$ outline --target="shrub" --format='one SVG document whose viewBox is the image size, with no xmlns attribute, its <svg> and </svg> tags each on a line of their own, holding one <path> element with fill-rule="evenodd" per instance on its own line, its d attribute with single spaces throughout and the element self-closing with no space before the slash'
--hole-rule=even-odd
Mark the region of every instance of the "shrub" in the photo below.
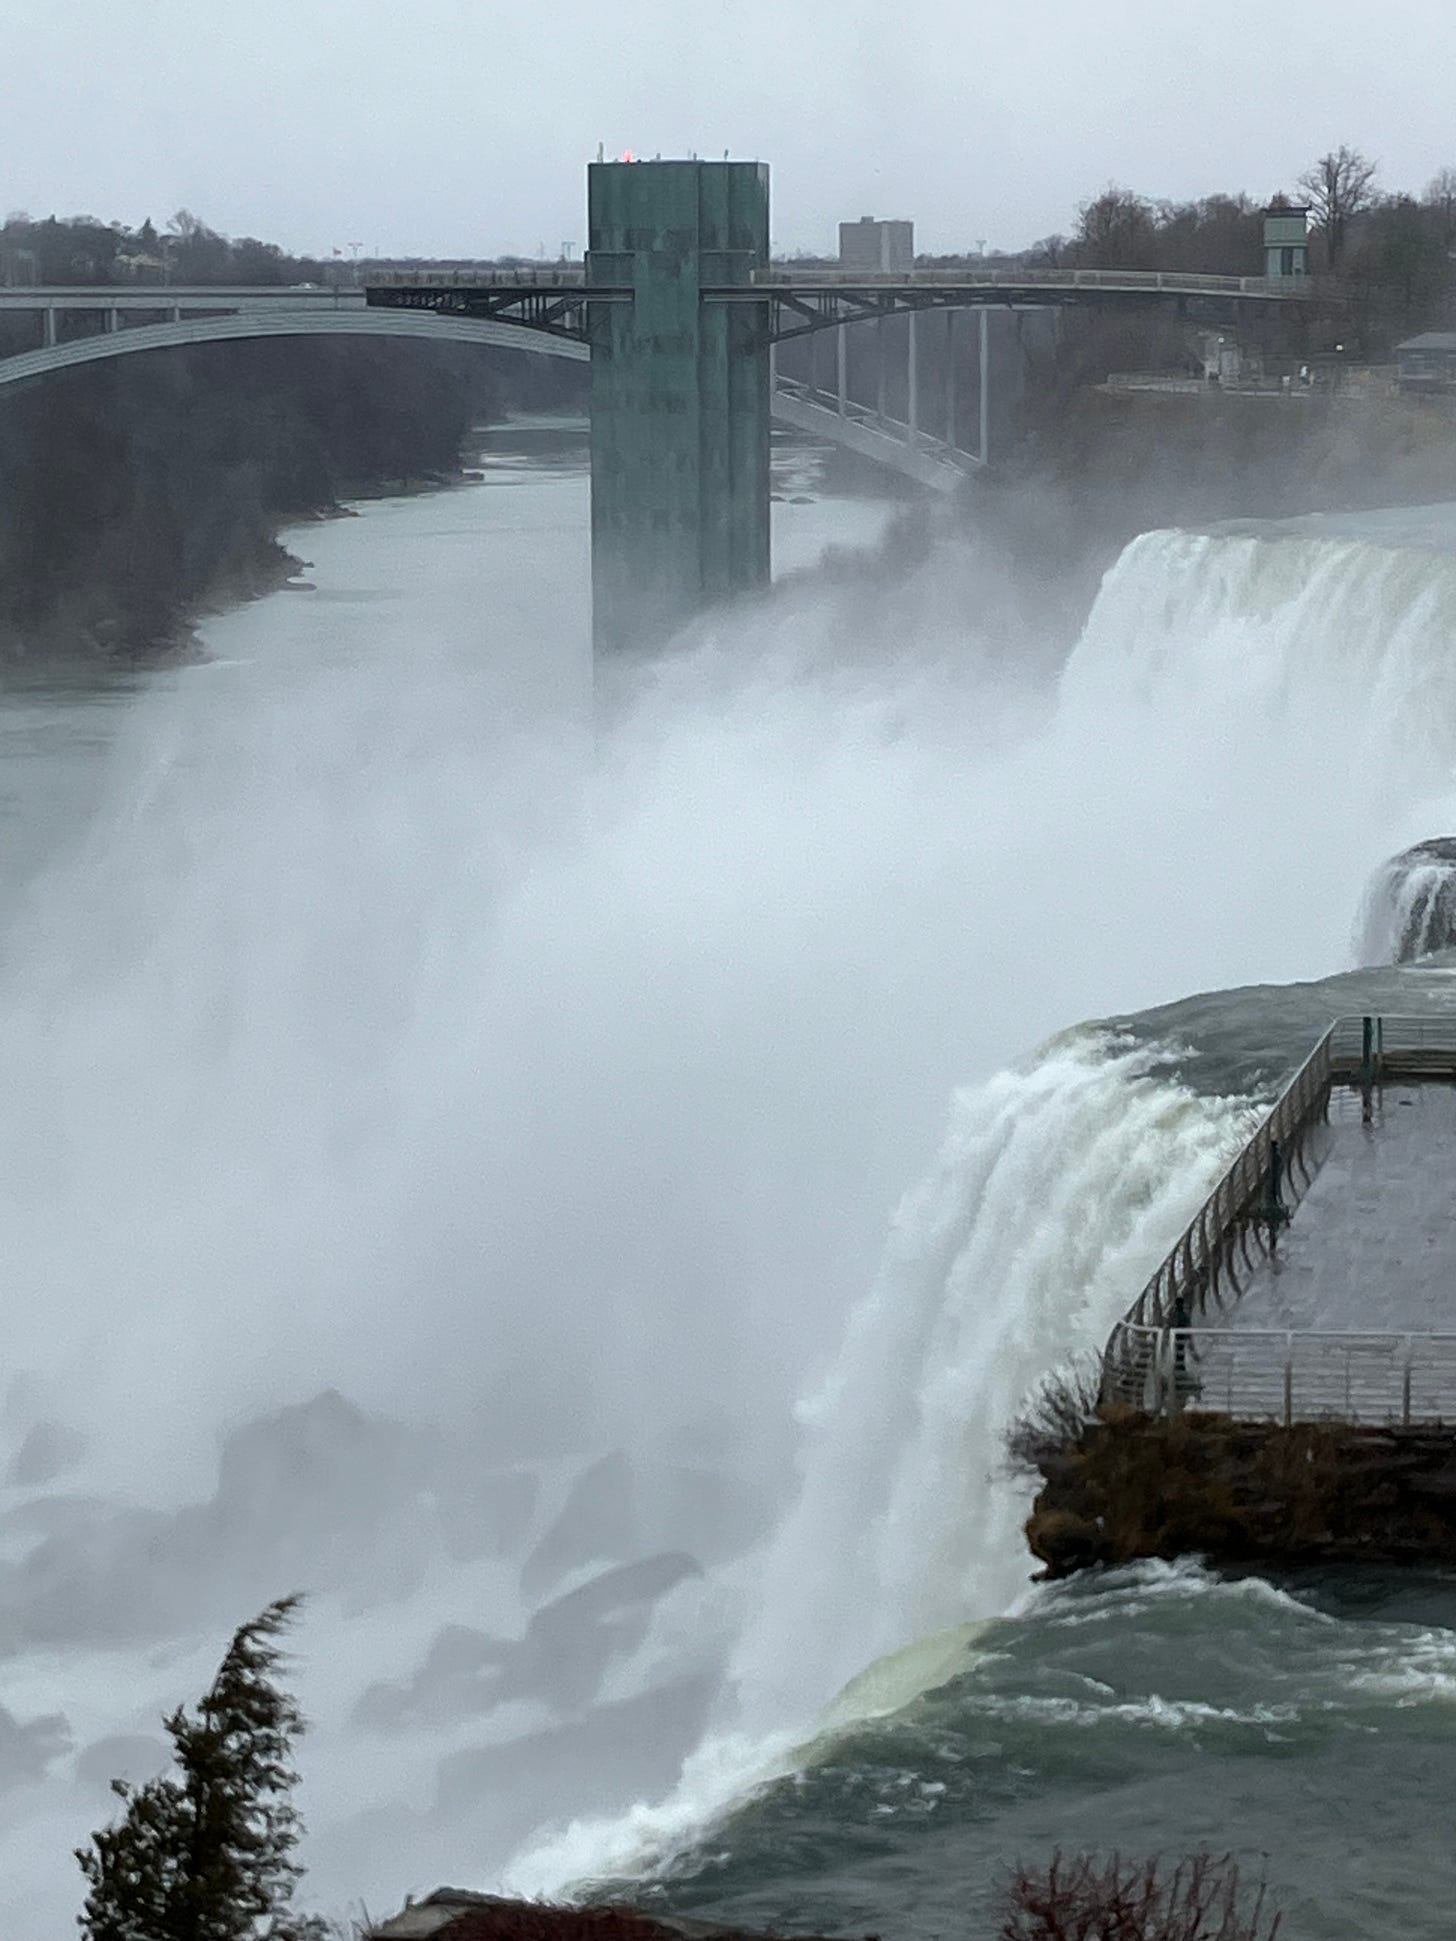
<svg viewBox="0 0 1456 1941">
<path fill-rule="evenodd" d="M 1064 1460 L 1079 1448 L 1088 1427 L 1099 1418 L 1102 1369 L 1100 1358 L 1092 1356 L 1046 1375 L 1006 1431 L 1005 1445 L 1012 1469 L 1021 1474 L 1047 1474 L 1048 1463 Z"/>
<path fill-rule="evenodd" d="M 1131 1862 L 1115 1852 L 1109 1859 L 1083 1853 L 1068 1858 L 1057 1852 L 1044 1869 L 1017 1868 L 999 1941 L 1276 1941 L 1281 1916 L 1268 1909 L 1265 1884 L 1246 1890 L 1232 1856 L 1201 1853 L 1181 1860 L 1170 1870 L 1157 1858 Z"/>
</svg>

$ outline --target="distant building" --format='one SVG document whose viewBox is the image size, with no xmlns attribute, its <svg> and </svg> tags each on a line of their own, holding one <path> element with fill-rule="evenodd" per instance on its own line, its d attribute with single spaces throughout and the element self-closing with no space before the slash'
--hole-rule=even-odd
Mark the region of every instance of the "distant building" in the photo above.
<svg viewBox="0 0 1456 1941">
<path fill-rule="evenodd" d="M 128 252 L 118 251 L 113 260 L 113 269 L 120 280 L 152 283 L 166 281 L 165 266 L 162 257 L 144 251 Z"/>
<path fill-rule="evenodd" d="M 1446 392 L 1456 390 L 1456 332 L 1425 332 L 1397 345 L 1398 383 L 1402 390 Z"/>
<path fill-rule="evenodd" d="M 1201 354 L 1205 383 L 1234 388 L 1241 382 L 1245 374 L 1242 350 L 1237 341 L 1221 333 L 1207 333 L 1202 337 Z"/>
<path fill-rule="evenodd" d="M 1265 274 L 1271 278 L 1306 276 L 1309 272 L 1308 247 L 1310 207 L 1276 202 L 1264 211 Z"/>
<path fill-rule="evenodd" d="M 914 227 L 911 221 L 883 221 L 865 217 L 853 222 L 841 222 L 839 226 L 839 263 L 841 268 L 862 273 L 907 273 L 914 268 Z"/>
</svg>

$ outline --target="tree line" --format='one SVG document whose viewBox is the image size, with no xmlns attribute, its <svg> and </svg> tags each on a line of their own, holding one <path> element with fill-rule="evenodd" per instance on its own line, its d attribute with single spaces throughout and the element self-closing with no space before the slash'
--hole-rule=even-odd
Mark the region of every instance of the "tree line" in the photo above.
<svg viewBox="0 0 1456 1941">
<path fill-rule="evenodd" d="M 289 253 L 279 245 L 250 236 L 232 238 L 222 234 L 185 207 L 180 209 L 159 228 L 148 218 L 135 227 L 89 215 L 33 217 L 26 211 L 11 211 L 0 225 L 0 287 L 43 285 L 103 286 L 131 283 L 191 286 L 329 286 L 351 280 L 359 267 L 336 250 L 327 256 Z M 478 260 L 483 267 L 519 268 L 525 259 L 511 256 Z M 478 259 L 448 259 L 447 267 L 474 267 Z"/>
<path fill-rule="evenodd" d="M 290 254 L 277 245 L 252 237 L 228 238 L 184 208 L 158 229 L 148 217 L 136 228 L 86 215 L 35 219 L 22 210 L 9 213 L 0 227 L 0 285 L 57 284 L 92 286 L 132 282 L 192 285 L 280 285 L 330 282 L 342 269 L 337 260 Z"/>
<path fill-rule="evenodd" d="M 1441 167 L 1420 194 L 1381 188 L 1377 162 L 1343 144 L 1318 158 L 1299 178 L 1293 193 L 1280 192 L 1262 203 L 1243 193 L 1222 193 L 1184 202 L 1152 199 L 1115 183 L 1081 204 L 1073 233 L 1044 238 L 1025 253 L 1026 262 L 1055 267 L 1120 268 L 1257 276 L 1264 270 L 1263 219 L 1266 208 L 1307 206 L 1310 213 L 1310 271 L 1341 280 L 1357 327 L 1373 338 L 1443 317 L 1456 295 L 1456 167 Z"/>
</svg>

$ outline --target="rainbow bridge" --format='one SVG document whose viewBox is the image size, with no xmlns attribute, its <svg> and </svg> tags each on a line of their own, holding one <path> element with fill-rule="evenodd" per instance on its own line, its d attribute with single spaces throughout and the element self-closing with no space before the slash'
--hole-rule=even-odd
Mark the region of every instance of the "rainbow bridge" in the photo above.
<svg viewBox="0 0 1456 1941">
<path fill-rule="evenodd" d="M 161 286 L 41 287 L 0 290 L 0 310 L 36 314 L 41 342 L 0 360 L 0 390 L 108 358 L 211 342 L 327 334 L 407 337 L 519 349 L 591 362 L 593 633 L 599 651 L 663 639 L 706 607 L 763 588 L 769 580 L 769 438 L 773 419 L 854 450 L 931 488 L 950 490 L 988 462 L 993 363 L 987 329 L 989 313 L 1083 305 L 1157 306 L 1210 322 L 1236 319 L 1247 305 L 1290 304 L 1310 295 L 1307 280 L 1107 270 L 864 274 L 772 263 L 769 253 L 769 173 L 763 163 L 689 161 L 593 164 L 588 170 L 589 246 L 584 266 L 493 274 L 381 276 L 364 290 Z M 947 403 L 939 429 L 923 424 L 918 380 L 923 324 L 939 312 L 950 347 L 956 311 L 978 314 L 976 449 L 958 445 L 953 352 L 947 356 Z M 898 317 L 907 318 L 905 419 L 874 409 L 849 398 L 846 331 Z M 833 386 L 779 377 L 777 345 L 832 330 L 838 343 Z M 66 335 L 79 315 L 95 321 L 88 334 Z"/>
</svg>

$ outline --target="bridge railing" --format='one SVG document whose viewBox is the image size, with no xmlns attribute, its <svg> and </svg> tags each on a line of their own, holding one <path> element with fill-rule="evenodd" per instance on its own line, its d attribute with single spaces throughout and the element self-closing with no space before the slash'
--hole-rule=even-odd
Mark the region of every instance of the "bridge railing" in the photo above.
<svg viewBox="0 0 1456 1941">
<path fill-rule="evenodd" d="M 1154 1415 L 1189 1409 L 1207 1410 L 1245 1420 L 1290 1423 L 1328 1420 L 1368 1425 L 1456 1424 L 1456 1333 L 1383 1333 L 1149 1328 L 1123 1322 L 1109 1343 L 1102 1396 Z"/>
<path fill-rule="evenodd" d="M 954 270 L 915 269 L 907 272 L 857 272 L 838 265 L 802 265 L 777 261 L 752 272 L 753 285 L 780 287 L 784 285 L 890 289 L 923 286 L 946 288 L 1019 288 L 1139 290 L 1261 296 L 1304 296 L 1313 288 L 1312 278 L 1231 276 L 1190 272 L 1088 269 Z M 365 287 L 385 289 L 406 288 L 586 288 L 587 271 L 579 264 L 527 266 L 515 270 L 370 272 Z"/>
<path fill-rule="evenodd" d="M 1289 1215 L 1284 1196 L 1286 1185 L 1296 1188 L 1304 1165 L 1304 1147 L 1313 1127 L 1327 1118 L 1332 1087 L 1337 1083 L 1373 1085 L 1394 1076 L 1456 1076 L 1456 1013 L 1427 1015 L 1346 1017 L 1333 1021 L 1247 1140 L 1115 1330 L 1104 1359 L 1103 1394 L 1129 1400 L 1129 1390 L 1143 1393 L 1150 1343 L 1167 1343 L 1182 1335 L 1212 1306 L 1241 1293 L 1240 1268 L 1252 1268 L 1251 1253 L 1272 1250 Z M 1246 1331 L 1210 1330 L 1222 1342 L 1244 1338 Z M 1323 1341 L 1357 1337 L 1309 1336 Z"/>
<path fill-rule="evenodd" d="M 914 269 L 906 272 L 854 271 L 838 265 L 801 266 L 793 263 L 774 263 L 753 273 L 753 283 L 888 288 L 927 285 L 950 288 L 1022 288 L 1162 290 L 1224 294 L 1305 296 L 1314 288 L 1313 279 L 1301 277 L 1230 276 L 1193 272 L 1048 268 L 977 270 Z"/>
<path fill-rule="evenodd" d="M 877 407 L 846 397 L 841 400 L 838 393 L 806 381 L 788 377 L 780 372 L 775 374 L 776 387 L 780 392 L 838 416 L 846 417 L 871 429 L 886 429 L 902 440 L 908 438 L 912 429 L 907 421 L 879 412 Z M 914 429 L 915 442 L 926 448 L 942 447 L 960 457 L 973 456 L 961 452 L 948 441 L 927 427 L 917 425 Z"/>
<path fill-rule="evenodd" d="M 370 272 L 364 282 L 364 289 L 423 288 L 459 289 L 463 288 L 586 289 L 587 272 L 581 263 L 567 265 L 484 271 L 420 271 Z"/>
</svg>

